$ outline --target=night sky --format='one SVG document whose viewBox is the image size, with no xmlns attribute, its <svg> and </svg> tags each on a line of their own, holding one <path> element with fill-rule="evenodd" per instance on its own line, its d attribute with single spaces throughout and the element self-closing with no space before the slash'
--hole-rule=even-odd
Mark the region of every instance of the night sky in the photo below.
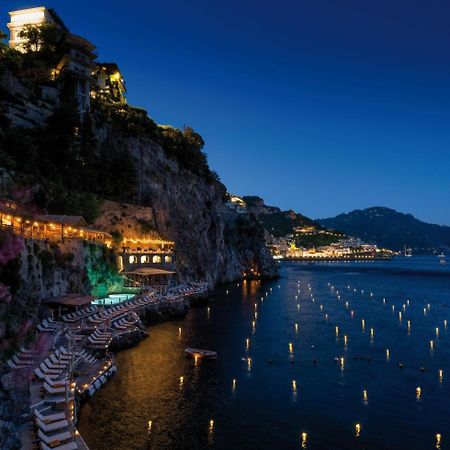
<svg viewBox="0 0 450 450">
<path fill-rule="evenodd" d="M 145 107 L 156 122 L 181 127 L 186 124 L 195 128 L 204 138 L 211 167 L 218 172 L 230 192 L 240 195 L 260 195 L 268 204 L 294 209 L 315 219 L 370 206 L 386 206 L 411 213 L 423 220 L 450 225 L 450 2 L 446 0 L 276 0 L 171 0 L 155 1 L 53 0 L 44 5 L 56 9 L 72 32 L 84 36 L 98 46 L 99 60 L 118 63 L 126 80 L 129 104 Z M 7 11 L 42 4 L 18 0 L 1 3 L 1 28 L 6 31 Z"/>
</svg>

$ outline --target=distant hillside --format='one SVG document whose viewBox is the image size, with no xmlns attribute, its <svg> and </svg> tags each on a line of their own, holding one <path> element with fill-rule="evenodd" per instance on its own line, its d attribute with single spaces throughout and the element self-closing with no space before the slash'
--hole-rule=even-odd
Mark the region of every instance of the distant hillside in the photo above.
<svg viewBox="0 0 450 450">
<path fill-rule="evenodd" d="M 401 213 L 385 207 L 373 207 L 362 210 L 355 210 L 346 214 L 341 214 L 333 218 L 318 219 L 323 226 L 339 230 L 347 234 L 359 237 L 364 241 L 374 243 L 379 246 L 401 251 L 405 245 L 412 248 L 417 253 L 430 253 L 436 250 L 448 251 L 450 247 L 450 227 L 425 223 L 408 214 Z"/>
<path fill-rule="evenodd" d="M 283 211 L 279 208 L 265 205 L 264 201 L 262 198 L 255 196 L 244 196 L 243 199 L 245 202 L 248 210 L 256 215 L 266 230 L 274 236 L 279 237 L 294 233 L 294 228 L 299 227 L 308 227 L 312 226 L 321 230 L 322 227 L 319 223 L 299 213 L 297 213 L 292 210 Z"/>
</svg>

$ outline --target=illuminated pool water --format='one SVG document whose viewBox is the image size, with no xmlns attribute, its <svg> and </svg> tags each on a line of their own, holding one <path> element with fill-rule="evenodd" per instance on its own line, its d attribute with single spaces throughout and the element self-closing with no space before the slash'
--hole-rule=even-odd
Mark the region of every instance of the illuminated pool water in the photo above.
<svg viewBox="0 0 450 450">
<path fill-rule="evenodd" d="M 92 302 L 94 304 L 98 305 L 113 306 L 121 303 L 127 300 L 133 299 L 132 298 L 136 295 L 132 294 L 111 294 L 106 297 L 107 298 L 98 299 Z"/>
</svg>

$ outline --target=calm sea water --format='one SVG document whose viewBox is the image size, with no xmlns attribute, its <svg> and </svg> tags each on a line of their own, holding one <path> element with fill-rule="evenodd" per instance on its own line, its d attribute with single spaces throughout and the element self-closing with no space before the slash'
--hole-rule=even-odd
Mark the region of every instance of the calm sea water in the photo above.
<svg viewBox="0 0 450 450">
<path fill-rule="evenodd" d="M 150 337 L 137 347 L 120 353 L 117 357 L 119 370 L 113 379 L 82 409 L 80 431 L 92 450 L 115 449 L 418 449 L 450 449 L 450 265 L 439 265 L 437 257 L 414 257 L 385 262 L 301 264 L 288 262 L 281 267 L 282 278 L 271 283 L 246 282 L 219 288 L 208 306 L 193 308 L 183 321 L 162 324 L 149 329 Z M 197 365 L 182 352 L 189 346 L 212 349 L 220 353 L 217 361 L 202 361 Z M 440 444 L 435 440 L 438 433 L 442 435 Z M 359 437 L 355 425 L 360 424 Z"/>
</svg>

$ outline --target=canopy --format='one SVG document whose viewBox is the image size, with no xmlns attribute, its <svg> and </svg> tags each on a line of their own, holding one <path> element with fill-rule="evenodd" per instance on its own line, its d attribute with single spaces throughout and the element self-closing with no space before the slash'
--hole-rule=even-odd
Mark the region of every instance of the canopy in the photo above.
<svg viewBox="0 0 450 450">
<path fill-rule="evenodd" d="M 53 303 L 61 305 L 72 306 L 82 306 L 90 303 L 97 298 L 96 297 L 83 295 L 79 294 L 67 294 L 69 295 L 59 297 L 55 297 L 49 298 L 44 300 L 45 303 Z"/>
</svg>

